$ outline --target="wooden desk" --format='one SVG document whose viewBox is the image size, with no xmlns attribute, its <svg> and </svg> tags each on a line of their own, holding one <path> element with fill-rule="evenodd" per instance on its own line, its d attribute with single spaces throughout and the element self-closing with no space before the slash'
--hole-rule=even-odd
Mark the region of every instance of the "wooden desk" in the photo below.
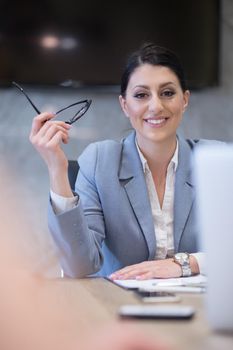
<svg viewBox="0 0 233 350">
<path fill-rule="evenodd" d="M 77 330 L 80 325 L 94 326 L 104 324 L 116 319 L 118 307 L 124 304 L 140 304 L 140 302 L 133 294 L 133 292 L 127 291 L 104 279 L 97 278 L 89 279 L 76 280 L 66 279 L 48 282 L 51 293 L 55 296 L 54 302 L 61 302 L 67 306 L 70 310 L 70 316 L 72 319 L 72 323 Z M 206 350 L 228 350 L 233 349 L 233 334 L 227 335 L 213 333 L 209 328 L 205 316 L 205 312 L 203 302 L 203 295 L 199 294 L 182 294 L 182 299 L 181 304 L 194 306 L 196 310 L 196 314 L 192 320 L 173 321 L 165 320 L 133 320 L 133 322 L 156 338 L 161 338 L 169 341 L 175 349 Z"/>
</svg>

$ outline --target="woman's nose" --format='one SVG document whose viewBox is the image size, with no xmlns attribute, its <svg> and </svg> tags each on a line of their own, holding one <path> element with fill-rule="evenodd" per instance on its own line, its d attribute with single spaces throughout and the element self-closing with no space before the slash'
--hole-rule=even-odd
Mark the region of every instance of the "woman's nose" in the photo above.
<svg viewBox="0 0 233 350">
<path fill-rule="evenodd" d="M 151 113 L 158 114 L 163 110 L 163 105 L 161 100 L 159 96 L 155 95 L 151 96 L 151 98 L 149 102 L 149 110 Z"/>
</svg>

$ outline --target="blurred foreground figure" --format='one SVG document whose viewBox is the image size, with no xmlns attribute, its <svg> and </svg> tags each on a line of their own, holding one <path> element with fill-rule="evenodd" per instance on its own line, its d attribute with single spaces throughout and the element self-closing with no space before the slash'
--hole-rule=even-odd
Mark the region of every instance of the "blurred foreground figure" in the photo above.
<svg viewBox="0 0 233 350">
<path fill-rule="evenodd" d="M 13 180 L 10 175 L 15 172 L 3 166 L 4 162 L 0 162 L 0 188 L 1 192 L 0 207 L 1 218 L 0 225 L 0 271 L 1 277 L 0 300 L 0 350 L 69 350 L 73 349 L 86 350 L 163 350 L 167 348 L 159 344 L 155 344 L 145 335 L 139 332 L 137 328 L 129 324 L 115 323 L 101 328 L 95 327 L 95 329 L 87 327 L 85 323 L 81 324 L 74 323 L 74 311 L 69 299 L 69 293 L 62 295 L 64 281 L 48 280 L 38 273 L 39 269 L 38 264 L 41 260 L 32 228 L 27 224 L 27 214 L 17 198 L 23 198 L 18 185 L 12 188 Z M 55 288 L 59 284 L 59 288 Z"/>
</svg>

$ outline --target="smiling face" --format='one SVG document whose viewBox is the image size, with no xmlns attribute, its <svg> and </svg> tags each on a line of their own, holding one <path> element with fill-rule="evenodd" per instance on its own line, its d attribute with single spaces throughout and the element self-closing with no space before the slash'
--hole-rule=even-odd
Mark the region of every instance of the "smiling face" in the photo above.
<svg viewBox="0 0 233 350">
<path fill-rule="evenodd" d="M 189 91 L 183 92 L 176 74 L 170 69 L 164 66 L 158 65 L 152 65 L 147 63 L 137 67 L 130 77 L 125 96 L 120 96 L 120 104 L 126 116 L 129 117 L 132 127 L 135 129 L 138 143 L 141 149 L 148 143 L 174 142 L 177 129 L 182 119 L 183 112 L 188 104 L 189 96 Z"/>
</svg>

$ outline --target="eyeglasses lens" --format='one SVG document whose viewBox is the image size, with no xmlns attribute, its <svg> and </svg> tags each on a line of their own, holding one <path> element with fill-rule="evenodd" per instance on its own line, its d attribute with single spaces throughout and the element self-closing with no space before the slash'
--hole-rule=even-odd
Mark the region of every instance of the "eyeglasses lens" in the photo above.
<svg viewBox="0 0 233 350">
<path fill-rule="evenodd" d="M 90 104 L 89 104 L 86 102 L 78 104 L 77 105 L 69 107 L 63 110 L 58 111 L 56 114 L 56 120 L 60 120 L 69 122 L 73 123 L 84 115 L 88 109 Z"/>
</svg>

